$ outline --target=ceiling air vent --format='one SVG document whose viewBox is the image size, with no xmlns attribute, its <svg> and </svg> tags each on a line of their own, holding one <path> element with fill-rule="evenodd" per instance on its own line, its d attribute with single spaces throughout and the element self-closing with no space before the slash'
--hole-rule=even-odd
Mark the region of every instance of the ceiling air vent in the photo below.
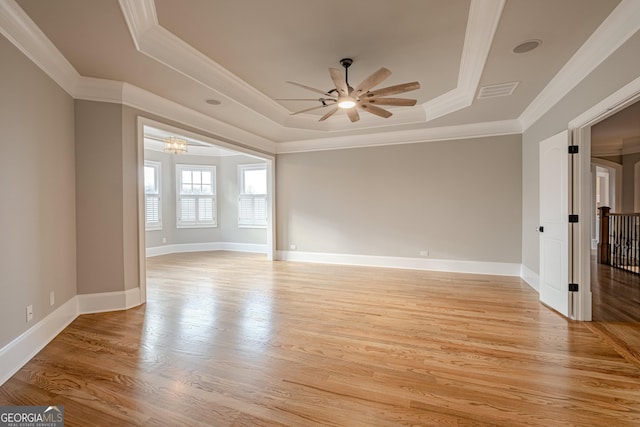
<svg viewBox="0 0 640 427">
<path fill-rule="evenodd" d="M 508 83 L 485 86 L 480 88 L 477 98 L 480 99 L 496 97 L 507 96 L 511 95 L 519 84 L 519 82 Z"/>
</svg>

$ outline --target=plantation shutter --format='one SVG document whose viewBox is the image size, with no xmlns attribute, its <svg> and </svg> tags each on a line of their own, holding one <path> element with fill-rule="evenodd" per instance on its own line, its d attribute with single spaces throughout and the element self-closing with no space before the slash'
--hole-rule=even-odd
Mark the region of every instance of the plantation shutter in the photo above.
<svg viewBox="0 0 640 427">
<path fill-rule="evenodd" d="M 267 199 L 266 195 L 259 195 L 243 194 L 239 196 L 239 225 L 250 226 L 267 226 Z"/>
</svg>

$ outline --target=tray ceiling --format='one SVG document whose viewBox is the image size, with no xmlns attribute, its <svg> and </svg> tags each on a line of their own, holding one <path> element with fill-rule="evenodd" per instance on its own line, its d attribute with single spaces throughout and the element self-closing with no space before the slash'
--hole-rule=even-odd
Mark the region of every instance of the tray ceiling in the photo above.
<svg viewBox="0 0 640 427">
<path fill-rule="evenodd" d="M 537 97 L 621 2 L 617 0 L 462 0 L 454 1 L 428 0 L 328 0 L 318 1 L 280 0 L 264 1 L 180 0 L 55 0 L 6 0 L 5 9 L 15 4 L 80 76 L 99 80 L 84 80 L 84 85 L 122 82 L 196 113 L 201 121 L 209 118 L 224 127 L 241 130 L 234 138 L 263 140 L 278 145 L 329 139 L 336 143 L 351 138 L 361 139 L 388 134 L 392 140 L 400 135 L 500 122 L 515 132 L 523 127 L 520 121 Z M 418 80 L 422 88 L 405 96 L 419 99 L 416 107 L 389 107 L 394 114 L 389 120 L 363 113 L 359 122 L 351 123 L 341 111 L 322 123 L 314 113 L 291 116 L 291 112 L 310 107 L 314 103 L 279 101 L 275 98 L 314 98 L 312 93 L 284 82 L 293 81 L 325 90 L 333 88 L 327 68 L 338 67 L 340 58 L 353 57 L 348 80 L 357 83 L 382 66 L 393 71 L 383 86 Z M 512 95 L 477 99 L 477 93 L 483 86 L 518 83 Z M 533 39 L 542 41 L 538 48 L 522 55 L 511 52 L 516 45 Z M 205 101 L 213 99 L 221 102 L 214 106 Z"/>
</svg>

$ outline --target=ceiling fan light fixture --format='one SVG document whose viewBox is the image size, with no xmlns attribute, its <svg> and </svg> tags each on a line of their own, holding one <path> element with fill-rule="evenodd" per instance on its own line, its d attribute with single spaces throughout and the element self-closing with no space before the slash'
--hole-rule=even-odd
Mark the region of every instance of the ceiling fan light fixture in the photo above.
<svg viewBox="0 0 640 427">
<path fill-rule="evenodd" d="M 353 97 L 349 96 L 344 96 L 346 97 L 340 97 L 338 100 L 338 107 L 344 109 L 348 109 L 352 108 L 356 106 L 356 101 Z"/>
<path fill-rule="evenodd" d="M 348 69 L 352 64 L 353 60 L 349 58 L 344 58 L 339 62 L 344 68 L 344 75 L 339 68 L 329 68 L 329 73 L 334 85 L 333 89 L 326 91 L 290 81 L 288 83 L 322 95 L 321 99 L 279 99 L 277 100 L 298 101 L 306 100 L 313 101 L 320 101 L 320 105 L 290 113 L 293 115 L 330 107 L 326 113 L 318 121 L 324 121 L 342 108 L 351 122 L 357 122 L 360 118 L 358 110 L 364 111 L 383 118 L 389 118 L 393 113 L 376 105 L 395 106 L 416 106 L 417 99 L 397 98 L 386 98 L 386 96 L 407 92 L 421 88 L 418 82 L 405 83 L 370 91 L 391 75 L 391 70 L 382 67 L 366 78 L 354 88 L 348 84 Z"/>
</svg>

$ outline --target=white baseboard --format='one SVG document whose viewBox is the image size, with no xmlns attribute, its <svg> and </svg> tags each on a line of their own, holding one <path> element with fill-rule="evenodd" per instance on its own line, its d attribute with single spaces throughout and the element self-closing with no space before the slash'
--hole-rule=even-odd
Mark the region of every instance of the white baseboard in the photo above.
<svg viewBox="0 0 640 427">
<path fill-rule="evenodd" d="M 539 275 L 524 265 L 523 264 L 520 277 L 531 287 L 537 292 L 539 293 Z"/>
<path fill-rule="evenodd" d="M 135 287 L 137 288 L 130 289 L 124 292 L 125 294 L 125 309 L 133 308 L 145 302 L 142 299 L 142 295 L 140 287 Z"/>
<path fill-rule="evenodd" d="M 140 288 L 138 287 L 125 291 L 120 291 L 91 294 L 83 294 L 77 295 L 78 301 L 78 310 L 79 314 L 85 314 L 124 310 L 134 307 L 142 303 L 141 298 Z"/>
<path fill-rule="evenodd" d="M 151 257 L 175 253 L 177 253 L 211 251 L 233 251 L 240 252 L 263 253 L 267 253 L 267 244 L 261 244 L 240 243 L 228 242 L 207 242 L 205 243 L 175 244 L 146 248 L 146 256 Z"/>
<path fill-rule="evenodd" d="M 0 351 L 0 386 L 12 376 L 71 323 L 78 315 L 109 311 L 125 310 L 141 304 L 141 296 L 140 287 L 129 290 L 96 294 L 84 294 L 75 296 L 4 347 Z"/>
<path fill-rule="evenodd" d="M 36 354 L 52 340 L 79 315 L 93 313 L 124 310 L 143 304 L 140 287 L 127 290 L 93 294 L 81 294 L 74 297 L 5 346 L 0 349 L 0 385 L 10 378 Z M 267 253 L 267 245 L 220 242 L 213 243 L 178 245 L 168 245 L 157 248 L 147 248 L 147 256 L 161 255 L 165 253 L 222 250 Z"/>
<path fill-rule="evenodd" d="M 78 316 L 78 301 L 77 297 L 73 297 L 53 312 L 5 346 L 0 351 L 0 386 L 12 376 L 52 340 Z"/>
<path fill-rule="evenodd" d="M 521 276 L 521 265 L 514 263 L 504 263 L 460 260 L 432 259 L 379 256 L 306 252 L 294 251 L 277 251 L 277 259 L 283 260 L 348 265 L 381 267 L 450 272 L 512 276 Z"/>
</svg>

